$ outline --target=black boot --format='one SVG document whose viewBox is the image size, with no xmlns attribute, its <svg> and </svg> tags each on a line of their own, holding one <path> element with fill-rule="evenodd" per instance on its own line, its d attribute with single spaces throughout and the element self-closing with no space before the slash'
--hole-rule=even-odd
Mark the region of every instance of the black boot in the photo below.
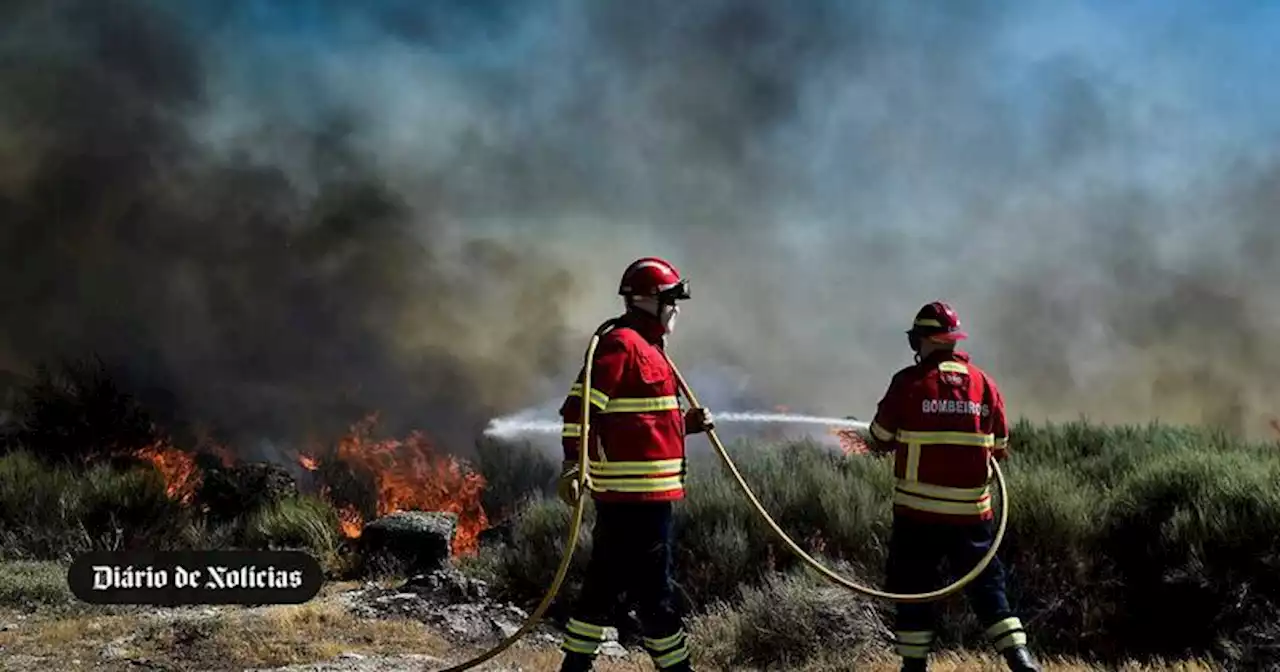
<svg viewBox="0 0 1280 672">
<path fill-rule="evenodd" d="M 593 666 L 594 658 L 580 653 L 569 652 L 566 653 L 561 666 L 558 672 L 590 672 Z"/>
<path fill-rule="evenodd" d="M 1020 646 L 1016 646 L 1005 651 L 1004 656 L 1011 671 L 1016 672 L 1040 672 L 1041 669 L 1031 655 L 1027 648 Z"/>
<path fill-rule="evenodd" d="M 927 658 L 903 658 L 901 672 L 927 672 L 928 669 Z"/>
</svg>

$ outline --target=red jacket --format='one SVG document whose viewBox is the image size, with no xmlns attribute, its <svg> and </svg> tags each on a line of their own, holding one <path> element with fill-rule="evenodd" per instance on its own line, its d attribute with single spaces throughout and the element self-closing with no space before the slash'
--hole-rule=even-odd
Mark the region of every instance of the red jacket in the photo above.
<svg viewBox="0 0 1280 672">
<path fill-rule="evenodd" d="M 661 349 L 663 329 L 658 321 L 636 312 L 623 317 L 620 325 L 602 336 L 596 350 L 592 370 L 592 406 L 588 455 L 593 497 L 602 501 L 669 501 L 683 498 L 685 474 L 685 421 L 678 399 L 678 383 Z M 578 461 L 581 437 L 581 384 L 576 382 L 559 410 L 563 420 L 562 441 L 565 460 Z M 576 380 L 581 382 L 581 368 Z"/>
<path fill-rule="evenodd" d="M 894 375 L 870 428 L 876 438 L 894 447 L 897 483 L 894 498 L 895 513 L 921 520 L 960 523 L 969 523 L 993 518 L 988 459 L 993 452 L 1002 459 L 1009 439 L 1004 401 L 993 379 L 970 361 L 968 354 L 958 351 L 940 351 Z"/>
</svg>

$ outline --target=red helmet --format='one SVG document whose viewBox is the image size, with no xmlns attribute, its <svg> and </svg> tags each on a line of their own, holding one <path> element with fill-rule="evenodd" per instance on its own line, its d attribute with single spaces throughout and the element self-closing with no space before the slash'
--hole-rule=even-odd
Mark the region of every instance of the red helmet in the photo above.
<svg viewBox="0 0 1280 672">
<path fill-rule="evenodd" d="M 950 305 L 940 300 L 924 305 L 917 313 L 911 329 L 906 332 L 913 350 L 918 350 L 921 338 L 929 338 L 936 341 L 955 342 L 967 338 L 967 334 L 962 330 L 958 315 Z"/>
<path fill-rule="evenodd" d="M 657 296 L 662 303 L 670 304 L 678 300 L 690 299 L 687 280 L 682 279 L 678 271 L 671 263 L 656 257 L 646 257 L 637 260 L 628 266 L 621 279 L 618 294 L 625 296 Z"/>
</svg>

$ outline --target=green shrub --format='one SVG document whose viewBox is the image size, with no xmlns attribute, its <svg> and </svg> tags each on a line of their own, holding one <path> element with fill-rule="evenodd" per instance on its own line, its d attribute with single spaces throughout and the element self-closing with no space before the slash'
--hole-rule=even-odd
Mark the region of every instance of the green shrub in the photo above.
<svg viewBox="0 0 1280 672">
<path fill-rule="evenodd" d="M 1048 655 L 1059 653 L 1113 661 L 1131 655 L 1207 655 L 1260 667 L 1276 662 L 1280 620 L 1280 492 L 1280 445 L 1237 441 L 1219 431 L 1158 425 L 1107 427 L 1082 422 L 1042 425 L 1015 424 L 1010 459 L 1001 465 L 1009 483 L 1010 519 L 1002 553 L 1012 605 L 1029 626 L 1033 646 Z M 741 442 L 729 449 L 745 480 L 780 526 L 808 552 L 851 565 L 851 573 L 879 586 L 891 520 L 890 501 L 893 479 L 887 458 L 838 455 L 811 442 L 760 444 Z M 798 562 L 762 522 L 714 454 L 691 455 L 688 497 L 676 505 L 676 576 L 692 609 L 720 615 L 751 586 L 766 586 L 775 573 L 793 571 Z M 538 501 L 526 508 L 516 543 L 488 558 L 488 570 L 515 600 L 540 597 L 555 568 L 569 510 L 558 502 Z M 957 595 L 940 603 L 940 647 L 985 647 L 966 600 Z M 578 572 L 589 545 L 583 545 L 572 572 Z M 883 616 L 891 614 L 892 606 L 879 605 Z M 970 568 L 951 568 L 955 577 Z"/>
<path fill-rule="evenodd" d="M 42 464 L 29 453 L 22 451 L 0 456 L 0 554 L 9 558 L 32 559 L 67 559 L 88 550 L 120 550 L 138 548 L 178 548 L 189 532 L 190 514 L 181 504 L 169 498 L 163 479 L 153 468 L 122 470 L 103 464 L 84 470 Z"/>
<path fill-rule="evenodd" d="M 781 529 L 808 553 L 818 552 L 853 563 L 862 574 L 879 575 L 879 552 L 887 540 L 892 483 L 887 461 L 866 457 L 850 459 L 832 453 L 812 442 L 772 445 L 742 442 L 730 447 L 730 453 L 744 480 Z M 740 488 L 715 455 L 700 454 L 691 459 L 687 498 L 676 506 L 680 582 L 697 604 L 729 596 L 739 585 L 753 583 L 769 573 L 794 566 L 799 561 L 756 514 Z"/>
<path fill-rule="evenodd" d="M 47 468 L 27 452 L 15 452 L 0 457 L 0 552 L 10 558 L 55 558 L 90 548 L 90 541 L 76 514 L 79 498 L 75 491 L 77 482 L 68 470 Z"/>
<path fill-rule="evenodd" d="M 52 606 L 63 606 L 74 600 L 66 580 L 67 568 L 61 564 L 49 562 L 12 561 L 0 564 L 0 606 L 16 608 L 26 608 L 43 605 Z"/>
<path fill-rule="evenodd" d="M 1220 636 L 1253 625 L 1256 614 L 1272 611 L 1268 600 L 1280 599 L 1280 490 L 1275 486 L 1280 475 L 1280 459 L 1260 460 L 1248 450 L 1234 453 L 1189 451 L 1143 465 L 1112 495 L 1100 536 L 1106 559 L 1123 579 L 1115 599 L 1129 610 L 1112 631 L 1137 650 L 1175 653 L 1221 649 Z"/>
<path fill-rule="evenodd" d="M 490 520 L 504 520 L 530 499 L 554 494 L 556 478 L 559 472 L 560 461 L 527 443 L 508 443 L 484 439 L 477 443 L 476 468 L 486 481 L 481 503 Z"/>
<path fill-rule="evenodd" d="M 1016 454 L 1001 465 L 1008 485 L 1009 505 L 1008 524 L 999 555 L 1006 572 L 1009 599 L 1022 614 L 1034 615 L 1038 624 L 1033 634 L 1037 646 L 1057 650 L 1076 649 L 1088 633 L 1098 632 L 1107 614 L 1099 608 L 1096 591 L 1082 591 L 1079 586 L 1095 584 L 1098 580 L 1095 559 L 1097 530 L 1102 521 L 1102 490 L 1078 476 L 1074 469 L 1064 464 L 1029 461 L 1025 454 Z M 940 605 L 942 627 L 940 637 L 962 647 L 982 647 L 981 627 L 965 599 L 950 599 Z M 970 571 L 968 567 L 951 568 L 951 579 Z M 997 521 L 1002 504 L 997 498 Z"/>
<path fill-rule="evenodd" d="M 492 582 L 498 596 L 507 599 L 533 602 L 540 599 L 550 585 L 566 548 L 568 533 L 574 511 L 557 499 L 538 499 L 530 503 L 507 522 L 511 527 L 511 543 L 483 548 L 479 557 L 468 562 L 466 568 L 474 574 Z M 594 518 L 592 507 L 587 506 L 580 530 L 576 550 L 567 575 L 549 617 L 561 616 L 578 594 L 592 546 L 591 531 Z"/>
<path fill-rule="evenodd" d="M 714 603 L 696 619 L 691 638 L 691 647 L 695 662 L 700 666 L 712 669 L 794 669 L 821 658 L 837 657 L 851 661 L 882 639 L 882 629 L 871 606 L 842 588 L 834 588 L 809 575 L 770 574 L 757 586 L 745 586 L 738 590 L 733 600 Z"/>
<path fill-rule="evenodd" d="M 326 501 L 314 496 L 302 495 L 267 504 L 250 514 L 245 523 L 243 537 L 244 545 L 250 548 L 267 549 L 297 549 L 310 551 L 324 562 L 332 562 L 340 542 L 340 521 L 336 509 Z"/>
<path fill-rule="evenodd" d="M 191 522 L 191 512 L 181 503 L 169 496 L 164 478 L 156 469 L 147 467 L 120 470 L 105 466 L 98 466 L 78 475 L 76 519 L 88 530 L 93 531 L 93 548 L 116 550 L 147 549 L 163 550 L 180 548 L 184 529 Z"/>
</svg>

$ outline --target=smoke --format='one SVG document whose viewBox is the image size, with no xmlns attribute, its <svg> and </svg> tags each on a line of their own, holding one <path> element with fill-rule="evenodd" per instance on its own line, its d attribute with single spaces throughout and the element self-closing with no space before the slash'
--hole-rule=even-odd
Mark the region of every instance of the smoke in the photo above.
<svg viewBox="0 0 1280 672">
<path fill-rule="evenodd" d="M 617 273 L 636 256 L 665 255 L 693 280 L 693 295 L 670 348 L 707 405 L 729 411 L 786 404 L 794 412 L 869 417 L 892 372 L 910 361 L 902 332 L 921 303 L 951 300 L 972 336 L 971 353 L 1002 383 L 1012 414 L 1032 417 L 1217 422 L 1243 432 L 1265 431 L 1280 365 L 1268 337 L 1280 323 L 1276 126 L 1263 111 L 1278 101 L 1266 58 L 1274 10 L 1168 3 L 1129 6 L 1020 4 L 681 2 L 213 2 L 18 0 L 0 11 L 0 367 L 24 371 L 45 358 L 94 351 L 119 364 L 169 420 L 206 423 L 247 444 L 331 431 L 376 408 L 394 429 L 422 427 L 450 446 L 465 446 L 491 418 L 562 396 L 592 328 L 617 311 Z"/>
</svg>

